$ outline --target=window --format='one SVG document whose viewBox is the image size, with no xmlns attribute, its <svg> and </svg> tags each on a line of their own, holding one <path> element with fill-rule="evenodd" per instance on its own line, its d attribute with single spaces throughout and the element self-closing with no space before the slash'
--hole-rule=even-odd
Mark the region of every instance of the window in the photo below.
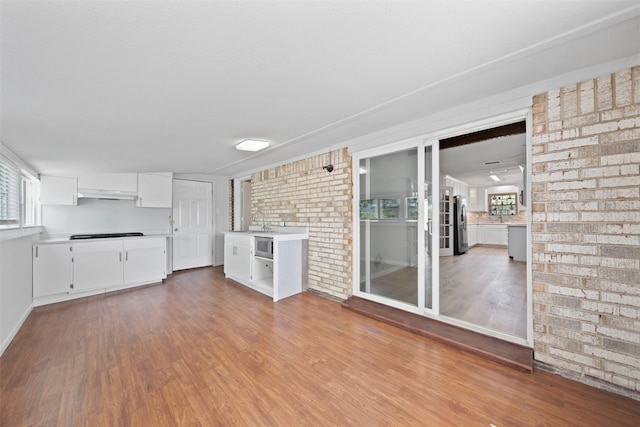
<svg viewBox="0 0 640 427">
<path fill-rule="evenodd" d="M 18 168 L 11 162 L 3 156 L 0 156 L 0 227 L 16 227 L 20 226 L 20 173 Z"/>
<path fill-rule="evenodd" d="M 22 184 L 21 188 L 22 192 L 21 196 L 22 226 L 34 226 L 39 224 L 40 222 L 39 216 L 40 212 L 38 200 L 39 200 L 39 181 L 35 178 L 26 173 L 23 172 L 22 177 Z"/>
<path fill-rule="evenodd" d="M 13 162 L 3 155 L 0 155 L 0 228 L 17 228 L 23 226 L 32 226 L 39 225 L 40 221 L 39 192 L 39 181 L 27 171 L 22 169 Z"/>
</svg>

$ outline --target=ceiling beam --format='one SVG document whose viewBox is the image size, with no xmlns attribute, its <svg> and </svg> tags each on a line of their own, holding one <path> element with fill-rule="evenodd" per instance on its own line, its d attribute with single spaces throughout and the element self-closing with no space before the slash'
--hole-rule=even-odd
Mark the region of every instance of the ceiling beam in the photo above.
<svg viewBox="0 0 640 427">
<path fill-rule="evenodd" d="M 440 140 L 439 146 L 440 150 L 450 148 L 466 145 L 491 139 L 501 137 L 520 134 L 524 134 L 526 131 L 526 121 L 522 121 L 493 128 L 483 130 L 463 135 L 448 138 Z"/>
</svg>

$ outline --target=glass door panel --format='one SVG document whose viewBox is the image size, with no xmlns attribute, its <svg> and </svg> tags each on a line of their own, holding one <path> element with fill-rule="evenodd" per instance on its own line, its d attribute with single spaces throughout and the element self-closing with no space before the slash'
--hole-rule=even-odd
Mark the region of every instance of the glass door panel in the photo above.
<svg viewBox="0 0 640 427">
<path fill-rule="evenodd" d="M 360 291 L 416 306 L 419 304 L 418 222 L 421 217 L 419 207 L 422 199 L 418 197 L 418 148 L 410 149 L 361 159 L 359 164 L 360 178 L 359 186 L 360 262 Z"/>
</svg>

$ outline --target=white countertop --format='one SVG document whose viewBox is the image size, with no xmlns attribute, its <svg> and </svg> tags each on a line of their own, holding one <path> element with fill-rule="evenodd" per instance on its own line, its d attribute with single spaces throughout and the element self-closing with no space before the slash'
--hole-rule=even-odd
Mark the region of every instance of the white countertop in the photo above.
<svg viewBox="0 0 640 427">
<path fill-rule="evenodd" d="M 224 234 L 237 235 L 244 235 L 260 237 L 267 237 L 274 238 L 274 240 L 301 240 L 309 238 L 308 232 L 308 228 L 304 227 L 273 227 L 272 229 L 265 231 L 258 229 L 252 229 L 244 231 L 225 231 Z"/>
<path fill-rule="evenodd" d="M 143 236 L 119 237 L 102 238 L 92 239 L 84 239 L 70 240 L 69 235 L 61 236 L 49 236 L 35 240 L 34 239 L 33 244 L 44 244 L 67 243 L 76 243 L 102 241 L 113 241 L 124 240 L 141 239 L 162 237 L 163 238 L 170 238 L 174 236 L 170 234 L 146 234 Z"/>
</svg>

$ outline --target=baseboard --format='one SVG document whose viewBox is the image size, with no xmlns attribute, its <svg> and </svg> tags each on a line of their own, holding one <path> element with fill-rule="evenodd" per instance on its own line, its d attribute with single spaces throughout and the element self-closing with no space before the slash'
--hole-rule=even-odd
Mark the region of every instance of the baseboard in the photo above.
<svg viewBox="0 0 640 427">
<path fill-rule="evenodd" d="M 2 356 L 4 352 L 8 347 L 17 334 L 24 323 L 33 309 L 34 308 L 33 301 L 23 314 L 17 323 L 6 338 L 0 345 L 0 356 Z"/>
</svg>

